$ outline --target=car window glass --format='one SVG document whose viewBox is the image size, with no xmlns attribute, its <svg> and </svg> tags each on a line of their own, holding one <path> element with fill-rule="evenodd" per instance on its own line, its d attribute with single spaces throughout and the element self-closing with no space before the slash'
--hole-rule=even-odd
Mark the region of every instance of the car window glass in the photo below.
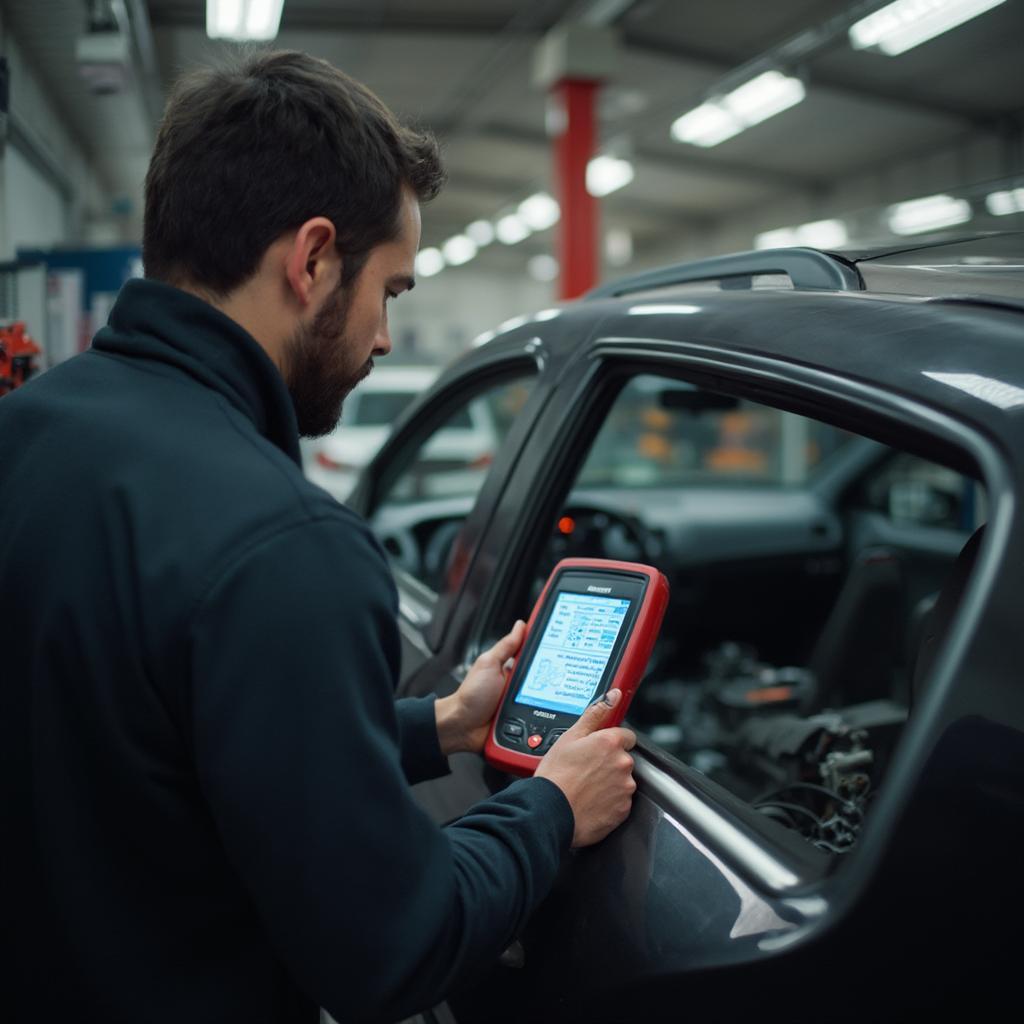
<svg viewBox="0 0 1024 1024">
<path fill-rule="evenodd" d="M 474 394 L 447 411 L 439 427 L 417 442 L 414 451 L 400 453 L 405 463 L 403 471 L 380 497 L 370 521 L 394 565 L 420 580 L 432 590 L 439 591 L 452 546 L 483 485 L 498 450 L 528 397 L 535 378 L 528 376 L 509 380 Z"/>
<path fill-rule="evenodd" d="M 623 390 L 596 437 L 579 479 L 580 484 L 620 488 L 680 486 L 705 482 L 739 486 L 769 484 L 803 484 L 826 459 L 841 447 L 850 435 L 802 417 L 729 397 L 698 390 L 687 384 L 646 375 L 634 378 Z"/>
<path fill-rule="evenodd" d="M 343 419 L 343 425 L 362 426 L 391 426 L 411 403 L 416 394 L 409 392 L 368 391 L 362 394 L 357 393 L 358 401 L 354 406 L 351 416 Z"/>
<path fill-rule="evenodd" d="M 651 563 L 665 573 L 672 589 L 669 608 L 643 684 L 630 707 L 629 723 L 646 738 L 825 850 L 842 852 L 852 847 L 907 717 L 915 663 L 926 616 L 962 545 L 985 517 L 982 487 L 951 470 L 818 422 L 749 401 L 705 392 L 678 381 L 647 376 L 632 378 L 607 410 L 563 503 L 558 508 L 533 580 L 532 601 L 557 561 L 571 556 Z M 897 532 L 854 518 L 867 502 L 907 528 Z M 818 471 L 834 458 L 829 487 L 815 488 Z M 835 470 L 845 469 L 853 478 L 836 489 Z"/>
</svg>

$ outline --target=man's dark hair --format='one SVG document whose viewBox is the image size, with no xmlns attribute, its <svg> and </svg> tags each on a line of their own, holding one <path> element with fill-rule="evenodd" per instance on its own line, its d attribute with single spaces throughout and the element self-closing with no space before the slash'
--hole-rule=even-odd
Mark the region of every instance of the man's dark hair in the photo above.
<svg viewBox="0 0 1024 1024">
<path fill-rule="evenodd" d="M 373 247 L 397 237 L 402 186 L 408 186 L 422 203 L 436 196 L 445 179 L 434 137 L 403 126 L 372 92 L 326 62 L 292 50 L 251 54 L 234 66 L 193 72 L 178 81 L 168 102 L 146 178 L 143 253 L 146 276 L 173 284 L 190 283 L 222 297 L 253 275 L 270 244 L 314 216 L 324 216 L 334 223 L 345 283 L 353 281 Z"/>
</svg>

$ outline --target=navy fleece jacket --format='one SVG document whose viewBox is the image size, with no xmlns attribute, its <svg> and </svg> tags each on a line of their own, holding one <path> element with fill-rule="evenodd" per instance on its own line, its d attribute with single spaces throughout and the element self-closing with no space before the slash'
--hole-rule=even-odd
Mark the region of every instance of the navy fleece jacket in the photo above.
<svg viewBox="0 0 1024 1024">
<path fill-rule="evenodd" d="M 394 1020 L 440 999 L 457 977 L 493 960 L 551 885 L 573 831 L 572 813 L 558 788 L 543 780 L 519 781 L 444 830 L 434 825 L 411 797 L 408 783 L 444 772 L 430 700 L 394 702 L 399 657 L 395 590 L 381 550 L 364 522 L 302 477 L 294 412 L 280 374 L 256 342 L 235 323 L 195 297 L 153 281 L 127 283 L 93 348 L 0 400 L 0 742 L 4 795 L 4 930 L 13 948 L 3 958 L 24 1019 L 178 1022 L 315 1022 L 320 1004 L 340 1020 Z"/>
</svg>

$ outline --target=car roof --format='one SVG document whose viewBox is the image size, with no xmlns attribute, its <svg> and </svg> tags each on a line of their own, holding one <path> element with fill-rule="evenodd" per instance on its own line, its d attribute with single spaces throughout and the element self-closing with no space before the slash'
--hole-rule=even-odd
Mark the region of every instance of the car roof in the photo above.
<svg viewBox="0 0 1024 1024">
<path fill-rule="evenodd" d="M 865 290 L 896 294 L 934 297 L 954 295 L 1008 299 L 1024 303 L 1024 232 L 978 234 L 951 238 L 947 237 L 873 251 L 847 252 L 834 254 L 853 263 L 860 273 Z"/>
</svg>

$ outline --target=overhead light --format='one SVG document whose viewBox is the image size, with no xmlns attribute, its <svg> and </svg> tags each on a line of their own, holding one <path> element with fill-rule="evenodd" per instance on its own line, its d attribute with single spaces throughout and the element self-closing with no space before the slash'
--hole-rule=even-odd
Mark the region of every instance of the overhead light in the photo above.
<svg viewBox="0 0 1024 1024">
<path fill-rule="evenodd" d="M 528 262 L 527 268 L 531 277 L 538 281 L 546 282 L 554 280 L 557 276 L 559 271 L 559 265 L 557 260 L 549 254 L 540 254 L 532 257 Z"/>
<path fill-rule="evenodd" d="M 452 266 L 459 266 L 471 260 L 477 254 L 477 244 L 465 234 L 454 236 L 446 241 L 442 247 L 442 254 L 445 262 Z"/>
<path fill-rule="evenodd" d="M 948 227 L 968 221 L 972 214 L 970 203 L 964 199 L 957 199 L 948 195 L 935 195 L 894 205 L 888 211 L 888 226 L 895 234 L 906 235 Z"/>
<path fill-rule="evenodd" d="M 522 241 L 531 234 L 530 228 L 515 214 L 509 214 L 500 218 L 495 225 L 495 233 L 499 241 L 507 245 L 512 245 Z"/>
<path fill-rule="evenodd" d="M 599 155 L 589 160 L 586 171 L 586 189 L 592 196 L 603 197 L 626 186 L 634 179 L 635 173 L 633 164 L 628 160 L 608 155 Z"/>
<path fill-rule="evenodd" d="M 627 265 L 633 259 L 633 237 L 629 229 L 623 228 L 611 228 L 605 236 L 605 255 L 609 263 L 613 266 L 619 267 Z"/>
<path fill-rule="evenodd" d="M 805 98 L 806 90 L 801 80 L 773 69 L 762 73 L 723 96 L 707 101 L 676 120 L 670 129 L 672 137 L 679 141 L 705 147 L 717 145 L 744 130 L 795 105 Z"/>
<path fill-rule="evenodd" d="M 726 95 L 722 101 L 727 110 L 746 127 L 756 124 L 789 108 L 805 98 L 806 91 L 802 81 L 772 69 L 757 76 Z"/>
<path fill-rule="evenodd" d="M 243 41 L 247 40 L 262 41 L 274 39 L 278 34 L 284 0 L 207 0 L 206 15 L 206 29 L 208 37 Z"/>
<path fill-rule="evenodd" d="M 792 228 L 780 228 L 761 233 L 755 236 L 754 243 L 755 249 L 787 248 L 798 245 L 796 230 Z"/>
<path fill-rule="evenodd" d="M 1000 216 L 1024 212 L 1024 188 L 1017 188 L 1012 190 L 993 192 L 986 197 L 985 204 L 990 214 Z"/>
<path fill-rule="evenodd" d="M 797 229 L 797 237 L 800 244 L 821 249 L 829 249 L 836 248 L 846 245 L 849 237 L 845 223 L 841 220 L 835 219 L 826 219 L 801 225 Z"/>
<path fill-rule="evenodd" d="M 759 234 L 755 237 L 754 244 L 756 249 L 776 248 L 798 246 L 806 246 L 822 249 L 839 248 L 848 242 L 848 232 L 844 221 L 836 219 L 827 219 L 808 223 L 795 227 L 777 229 Z"/>
<path fill-rule="evenodd" d="M 415 261 L 415 272 L 422 277 L 432 277 L 441 271 L 445 265 L 445 260 L 440 250 L 434 247 L 422 249 L 417 255 Z"/>
<path fill-rule="evenodd" d="M 740 133 L 744 127 L 735 116 L 716 102 L 709 101 L 702 104 L 693 110 L 677 119 L 672 125 L 670 131 L 671 136 L 678 141 L 704 147 L 712 147 Z"/>
<path fill-rule="evenodd" d="M 529 197 L 519 204 L 518 211 L 519 218 L 531 231 L 540 231 L 545 230 L 557 223 L 560 217 L 560 208 L 558 202 L 546 192 L 539 192 Z"/>
<path fill-rule="evenodd" d="M 887 56 L 896 56 L 969 20 L 1001 4 L 1005 0 L 897 0 L 854 24 L 849 30 L 850 45 L 855 49 L 876 49 Z"/>
<path fill-rule="evenodd" d="M 494 227 L 489 221 L 483 220 L 477 220 L 467 226 L 465 233 L 478 247 L 482 247 L 491 244 L 495 237 Z"/>
</svg>

